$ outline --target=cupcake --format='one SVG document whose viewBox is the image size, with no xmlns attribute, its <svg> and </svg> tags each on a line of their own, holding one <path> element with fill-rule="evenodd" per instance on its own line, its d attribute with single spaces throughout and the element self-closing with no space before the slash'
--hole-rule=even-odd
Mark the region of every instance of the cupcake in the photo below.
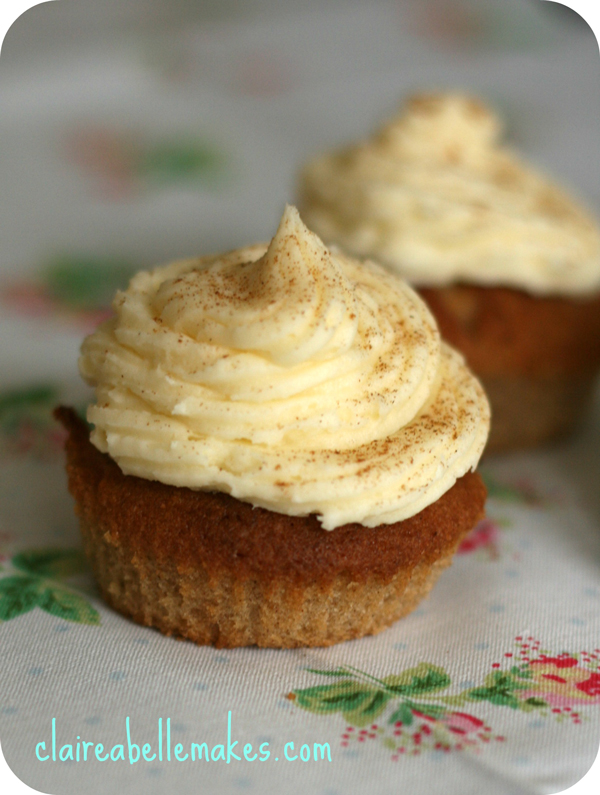
<svg viewBox="0 0 600 795">
<path fill-rule="evenodd" d="M 251 246 L 220 255 L 178 262 L 137 274 L 113 302 L 114 316 L 83 341 L 80 374 L 96 389 L 96 402 L 87 409 L 92 431 L 67 407 L 56 412 L 68 431 L 67 470 L 87 554 L 102 594 L 112 607 L 142 624 L 204 644 L 226 647 L 253 645 L 272 647 L 323 646 L 377 632 L 412 610 L 428 592 L 460 542 L 482 516 L 486 491 L 475 469 L 489 433 L 489 408 L 484 392 L 458 353 L 442 342 L 435 321 L 423 301 L 403 280 L 370 262 L 361 263 L 326 247 L 302 222 L 295 208 L 287 207 L 272 243 Z"/>
<path fill-rule="evenodd" d="M 508 450 L 540 444 L 569 432 L 585 412 L 600 365 L 600 233 L 592 216 L 574 199 L 502 144 L 500 119 L 480 101 L 458 93 L 420 95 L 409 100 L 404 111 L 364 143 L 313 159 L 300 176 L 300 206 L 307 224 L 328 243 L 337 243 L 353 256 L 371 257 L 408 280 L 426 299 L 446 340 L 463 352 L 469 365 L 482 381 L 491 402 L 493 419 L 488 451 Z"/>
</svg>

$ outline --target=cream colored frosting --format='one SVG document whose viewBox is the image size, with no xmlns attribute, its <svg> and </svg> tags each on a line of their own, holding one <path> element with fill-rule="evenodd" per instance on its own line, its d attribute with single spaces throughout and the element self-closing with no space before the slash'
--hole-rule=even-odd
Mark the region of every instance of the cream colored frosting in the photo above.
<svg viewBox="0 0 600 795">
<path fill-rule="evenodd" d="M 220 255 L 175 263 L 137 274 L 112 303 L 116 315 L 83 341 L 80 370 L 86 381 L 96 387 L 97 402 L 87 410 L 95 446 L 112 457 L 125 473 L 178 486 L 223 491 L 252 504 L 290 515 L 317 514 L 327 530 L 353 521 L 370 527 L 409 518 L 439 498 L 457 479 L 477 465 L 489 431 L 489 410 L 485 394 L 458 354 L 441 342 L 435 322 L 422 300 L 404 282 L 373 263 L 361 263 L 328 249 L 303 224 L 296 209 L 288 206 L 271 245 L 257 245 Z"/>
<path fill-rule="evenodd" d="M 467 96 L 453 93 L 415 96 L 404 111 L 365 143 L 312 160 L 301 173 L 300 202 L 305 222 L 327 242 L 339 244 L 352 255 L 373 257 L 417 285 L 439 286 L 458 281 L 515 287 L 536 294 L 583 294 L 600 289 L 600 233 L 592 216 L 570 196 L 499 143 L 501 128 L 498 118 L 480 102 Z"/>
</svg>

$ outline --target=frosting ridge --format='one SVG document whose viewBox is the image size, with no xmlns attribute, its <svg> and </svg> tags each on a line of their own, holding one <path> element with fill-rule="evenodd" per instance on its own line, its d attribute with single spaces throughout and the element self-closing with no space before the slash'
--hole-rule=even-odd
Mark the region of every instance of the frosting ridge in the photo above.
<svg viewBox="0 0 600 795">
<path fill-rule="evenodd" d="M 124 472 L 173 485 L 224 491 L 258 506 L 293 515 L 318 514 L 325 530 L 354 521 L 370 527 L 407 518 L 437 499 L 478 462 L 487 436 L 490 415 L 484 393 L 459 356 L 441 342 L 435 322 L 422 300 L 401 280 L 372 263 L 360 263 L 328 248 L 304 226 L 296 210 L 288 206 L 271 244 L 251 246 L 221 255 L 175 263 L 137 274 L 114 302 L 115 316 L 83 341 L 80 370 L 86 381 L 96 387 L 97 403 L 89 408 L 88 419 L 94 426 L 91 441 L 117 462 Z"/>
<path fill-rule="evenodd" d="M 306 165 L 300 177 L 301 208 L 308 225 L 328 242 L 336 242 L 353 255 L 373 257 L 418 286 L 437 286 L 459 281 L 516 287 L 536 294 L 583 294 L 600 289 L 600 231 L 588 211 L 556 184 L 526 164 L 501 143 L 501 123 L 497 116 L 477 99 L 458 93 L 415 95 L 404 110 L 366 141 L 338 152 L 318 157 Z"/>
</svg>

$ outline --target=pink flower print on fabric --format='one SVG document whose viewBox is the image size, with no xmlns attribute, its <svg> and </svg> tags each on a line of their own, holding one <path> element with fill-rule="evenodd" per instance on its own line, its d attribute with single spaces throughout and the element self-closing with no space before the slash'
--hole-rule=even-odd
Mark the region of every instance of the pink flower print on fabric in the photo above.
<svg viewBox="0 0 600 795">
<path fill-rule="evenodd" d="M 462 541 L 457 550 L 457 554 L 469 554 L 481 550 L 487 552 L 490 558 L 495 559 L 499 557 L 500 528 L 498 524 L 490 519 L 486 518 L 477 524 L 471 533 Z"/>
<path fill-rule="evenodd" d="M 455 734 L 464 735 L 480 731 L 484 728 L 484 722 L 472 715 L 462 712 L 450 712 L 442 720 L 448 730 Z"/>
<path fill-rule="evenodd" d="M 531 681 L 534 685 L 531 689 L 520 692 L 519 697 L 523 700 L 533 697 L 542 698 L 549 706 L 562 708 L 583 705 L 600 704 L 600 673 L 591 671 L 580 666 L 577 659 L 565 654 L 555 657 L 547 657 L 543 655 L 538 659 L 532 661 L 529 666 L 532 676 Z"/>
</svg>

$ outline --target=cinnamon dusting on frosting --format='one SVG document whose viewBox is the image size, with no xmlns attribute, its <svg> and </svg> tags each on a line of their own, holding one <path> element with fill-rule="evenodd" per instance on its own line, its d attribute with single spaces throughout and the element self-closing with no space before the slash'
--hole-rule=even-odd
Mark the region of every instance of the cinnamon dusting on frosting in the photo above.
<svg viewBox="0 0 600 795">
<path fill-rule="evenodd" d="M 83 342 L 80 372 L 97 390 L 97 403 L 89 409 L 88 418 L 95 426 L 91 439 L 101 451 L 109 453 L 124 472 L 171 485 L 223 491 L 252 504 L 290 515 L 317 514 L 326 530 L 354 521 L 369 527 L 403 520 L 435 501 L 479 461 L 488 432 L 489 410 L 484 394 L 458 354 L 441 343 L 434 320 L 420 298 L 402 281 L 372 263 L 360 263 L 329 249 L 304 226 L 296 210 L 288 206 L 270 246 L 259 245 L 211 257 L 176 263 L 138 274 L 113 303 L 116 315 Z"/>
</svg>

